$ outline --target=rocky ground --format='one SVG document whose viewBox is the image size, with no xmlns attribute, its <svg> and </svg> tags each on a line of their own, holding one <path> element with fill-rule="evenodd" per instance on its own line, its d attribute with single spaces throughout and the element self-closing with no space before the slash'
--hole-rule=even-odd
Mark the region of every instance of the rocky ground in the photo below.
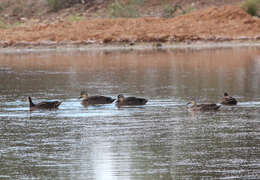
<svg viewBox="0 0 260 180">
<path fill-rule="evenodd" d="M 240 8 L 239 0 L 215 1 L 201 0 L 193 1 L 189 0 L 185 1 L 164 1 L 164 7 L 168 6 L 173 3 L 180 5 L 184 9 L 188 6 L 193 8 L 191 12 L 173 14 L 174 18 L 163 18 L 164 13 L 161 1 L 156 0 L 152 0 L 147 4 L 142 4 L 143 12 L 138 18 L 110 18 L 106 11 L 109 2 L 104 3 L 100 2 L 88 8 L 82 3 L 55 13 L 46 11 L 41 17 L 36 13 L 30 16 L 16 16 L 17 20 L 11 20 L 17 22 L 25 21 L 21 25 L 11 26 L 7 28 L 0 28 L 0 43 L 2 47 L 19 46 L 23 46 L 66 45 L 70 44 L 77 45 L 95 44 L 122 43 L 132 45 L 136 43 L 168 43 L 183 42 L 190 43 L 196 41 L 225 41 L 238 40 L 242 41 L 249 40 L 260 41 L 260 18 L 249 16 L 245 11 Z M 5 10 L 1 13 L 5 13 L 3 17 L 9 18 L 10 14 L 8 10 Z M 70 15 L 76 12 L 75 16 Z"/>
</svg>

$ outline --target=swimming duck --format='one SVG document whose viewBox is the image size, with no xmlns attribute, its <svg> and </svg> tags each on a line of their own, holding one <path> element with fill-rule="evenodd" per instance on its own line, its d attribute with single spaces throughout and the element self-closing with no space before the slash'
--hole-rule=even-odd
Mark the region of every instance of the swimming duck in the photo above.
<svg viewBox="0 0 260 180">
<path fill-rule="evenodd" d="M 59 105 L 63 102 L 57 101 L 47 101 L 41 102 L 37 104 L 34 104 L 32 101 L 31 97 L 29 95 L 27 98 L 29 102 L 29 104 L 30 110 L 39 109 L 55 109 L 59 107 Z"/>
<path fill-rule="evenodd" d="M 212 104 L 195 104 L 197 103 L 193 100 L 192 100 L 186 105 L 188 105 L 188 109 L 194 111 L 215 111 L 219 109 L 220 107 L 220 105 Z"/>
<path fill-rule="evenodd" d="M 222 98 L 220 103 L 224 105 L 236 105 L 237 104 L 237 100 L 231 96 L 227 95 L 229 94 L 225 92 L 224 95 L 224 97 Z"/>
<path fill-rule="evenodd" d="M 121 94 L 119 94 L 116 103 L 118 106 L 131 105 L 145 105 L 148 101 L 147 99 L 134 97 L 125 97 Z"/>
<path fill-rule="evenodd" d="M 94 105 L 109 104 L 113 103 L 116 100 L 110 97 L 102 96 L 88 96 L 88 93 L 86 91 L 82 91 L 80 95 L 80 98 L 82 98 L 82 105 L 86 106 L 90 105 Z"/>
</svg>

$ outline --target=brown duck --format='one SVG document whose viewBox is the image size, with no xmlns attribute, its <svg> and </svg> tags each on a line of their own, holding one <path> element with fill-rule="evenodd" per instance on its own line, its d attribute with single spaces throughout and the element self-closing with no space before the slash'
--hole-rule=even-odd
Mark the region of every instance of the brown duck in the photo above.
<svg viewBox="0 0 260 180">
<path fill-rule="evenodd" d="M 223 97 L 222 98 L 220 102 L 220 104 L 227 105 L 236 105 L 237 104 L 237 100 L 231 96 L 227 95 L 229 94 L 225 92 Z"/>
<path fill-rule="evenodd" d="M 220 107 L 220 105 L 214 104 L 195 104 L 197 103 L 193 100 L 192 100 L 186 105 L 188 105 L 188 109 L 192 111 L 217 111 Z"/>
<path fill-rule="evenodd" d="M 31 97 L 29 95 L 27 98 L 29 102 L 29 106 L 30 110 L 41 109 L 57 109 L 62 102 L 58 101 L 47 101 L 41 102 L 37 104 L 34 104 L 32 101 Z"/>
<path fill-rule="evenodd" d="M 145 105 L 148 101 L 147 99 L 134 97 L 125 97 L 121 94 L 119 95 L 118 96 L 118 100 L 117 98 L 116 104 L 119 106 L 136 105 Z"/>
<path fill-rule="evenodd" d="M 116 100 L 110 97 L 102 96 L 88 96 L 88 93 L 86 91 L 82 91 L 80 95 L 80 98 L 82 98 L 82 105 L 86 106 L 90 105 L 94 105 L 109 104 L 113 103 Z"/>
</svg>

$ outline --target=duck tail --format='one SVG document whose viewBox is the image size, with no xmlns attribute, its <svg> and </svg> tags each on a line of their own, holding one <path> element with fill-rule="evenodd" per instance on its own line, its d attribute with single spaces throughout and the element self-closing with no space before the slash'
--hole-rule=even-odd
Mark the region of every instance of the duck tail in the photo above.
<svg viewBox="0 0 260 180">
<path fill-rule="evenodd" d="M 31 107 L 35 106 L 35 105 L 32 101 L 31 97 L 29 96 L 28 95 L 29 105 Z"/>
<path fill-rule="evenodd" d="M 55 108 L 59 107 L 62 102 L 59 102 L 59 101 L 55 103 Z"/>
</svg>

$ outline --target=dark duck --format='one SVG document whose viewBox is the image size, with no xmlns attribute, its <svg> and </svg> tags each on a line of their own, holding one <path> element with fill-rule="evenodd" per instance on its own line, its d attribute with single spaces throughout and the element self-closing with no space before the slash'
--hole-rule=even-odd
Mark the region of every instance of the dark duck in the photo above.
<svg viewBox="0 0 260 180">
<path fill-rule="evenodd" d="M 59 107 L 62 102 L 58 101 L 47 101 L 41 102 L 37 104 L 34 104 L 32 101 L 31 97 L 29 95 L 27 98 L 29 102 L 29 106 L 30 110 L 41 109 L 57 109 Z"/>
<path fill-rule="evenodd" d="M 86 91 L 82 91 L 80 95 L 80 98 L 82 98 L 82 102 L 81 100 L 82 105 L 86 106 L 91 105 L 95 105 L 110 104 L 114 102 L 116 100 L 110 97 L 102 96 L 88 96 L 88 93 Z"/>
<path fill-rule="evenodd" d="M 134 97 L 125 97 L 121 94 L 117 96 L 119 97 L 118 98 L 116 102 L 117 105 L 120 106 L 136 105 L 145 105 L 148 101 L 147 99 Z"/>
<path fill-rule="evenodd" d="M 220 105 L 214 104 L 197 104 L 194 100 L 190 100 L 190 102 L 186 105 L 188 105 L 188 109 L 192 111 L 217 111 L 220 107 Z"/>
</svg>

